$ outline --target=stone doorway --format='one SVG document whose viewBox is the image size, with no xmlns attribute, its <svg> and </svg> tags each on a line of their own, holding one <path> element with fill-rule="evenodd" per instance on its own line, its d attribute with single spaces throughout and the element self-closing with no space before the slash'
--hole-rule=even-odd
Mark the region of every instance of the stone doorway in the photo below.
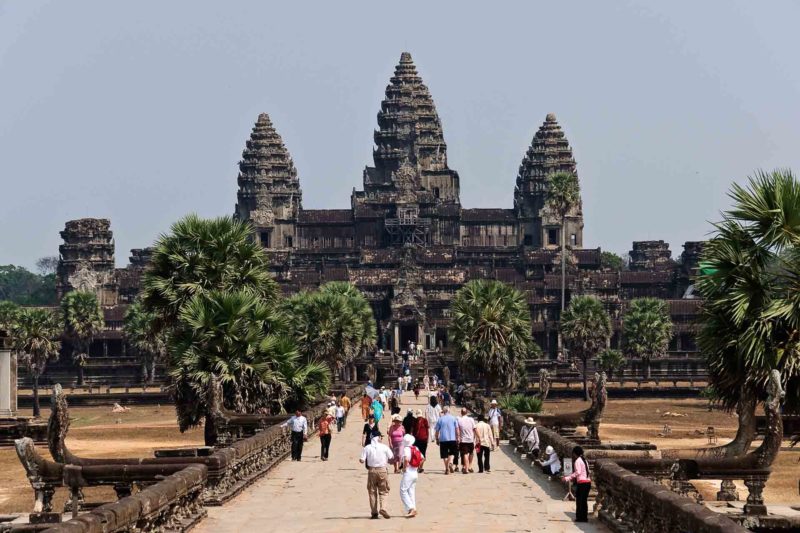
<svg viewBox="0 0 800 533">
<path fill-rule="evenodd" d="M 401 324 L 399 328 L 400 338 L 400 345 L 399 347 L 400 351 L 408 351 L 410 342 L 418 343 L 418 325 L 414 323 L 412 324 Z"/>
</svg>

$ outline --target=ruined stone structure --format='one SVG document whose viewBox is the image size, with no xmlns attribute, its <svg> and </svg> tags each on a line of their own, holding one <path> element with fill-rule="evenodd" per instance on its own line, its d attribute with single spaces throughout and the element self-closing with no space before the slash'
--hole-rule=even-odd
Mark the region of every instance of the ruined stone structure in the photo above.
<svg viewBox="0 0 800 533">
<path fill-rule="evenodd" d="M 117 301 L 113 234 L 110 228 L 110 221 L 106 219 L 95 219 L 87 218 L 67 222 L 61 236 L 64 242 L 59 248 L 60 259 L 57 270 L 57 294 L 59 301 L 68 291 L 75 290 L 94 292 L 102 305 L 115 305 Z"/>
<path fill-rule="evenodd" d="M 350 281 L 366 293 L 374 309 L 382 348 L 395 351 L 405 349 L 411 340 L 427 348 L 446 347 L 450 301 L 460 286 L 471 279 L 494 278 L 514 285 L 529 294 L 536 342 L 551 355 L 557 354 L 557 328 L 560 309 L 560 266 L 561 220 L 547 208 L 547 176 L 556 171 L 578 172 L 572 149 L 554 114 L 548 114 L 524 155 L 517 175 L 513 205 L 509 208 L 474 209 L 461 207 L 459 174 L 448 166 L 443 128 L 430 93 L 408 53 L 403 53 L 387 86 L 377 117 L 378 127 L 374 134 L 373 164 L 363 170 L 363 190 L 353 190 L 350 209 L 303 209 L 299 175 L 281 138 L 266 113 L 259 116 L 239 162 L 238 193 L 235 216 L 252 223 L 270 258 L 271 267 L 286 293 L 312 288 L 332 280 Z M 568 295 L 590 293 L 601 297 L 617 319 L 626 299 L 643 296 L 655 296 L 667 299 L 681 298 L 689 284 L 689 273 L 670 259 L 669 246 L 662 241 L 634 243 L 630 272 L 603 272 L 600 263 L 600 249 L 584 249 L 582 208 L 580 204 L 567 215 L 565 227 L 568 252 Z"/>
</svg>

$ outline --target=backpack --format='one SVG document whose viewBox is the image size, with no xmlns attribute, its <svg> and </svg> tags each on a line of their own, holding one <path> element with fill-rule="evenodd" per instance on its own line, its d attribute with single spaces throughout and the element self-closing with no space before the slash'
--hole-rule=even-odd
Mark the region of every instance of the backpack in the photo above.
<svg viewBox="0 0 800 533">
<path fill-rule="evenodd" d="M 415 446 L 410 446 L 411 453 L 411 457 L 409 461 L 409 465 L 414 468 L 418 468 L 422 464 L 423 460 L 423 456 L 419 449 Z"/>
</svg>

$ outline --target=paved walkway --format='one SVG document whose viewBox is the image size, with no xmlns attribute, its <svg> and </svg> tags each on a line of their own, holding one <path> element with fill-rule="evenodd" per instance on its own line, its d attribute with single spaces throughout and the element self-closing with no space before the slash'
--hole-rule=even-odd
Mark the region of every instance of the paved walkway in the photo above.
<svg viewBox="0 0 800 533">
<path fill-rule="evenodd" d="M 587 524 L 574 524 L 574 502 L 561 502 L 563 491 L 557 482 L 549 483 L 545 476 L 524 468 L 507 444 L 492 454 L 492 474 L 480 474 L 464 474 L 444 475 L 438 448 L 434 443 L 429 444 L 425 473 L 420 475 L 417 487 L 418 517 L 410 519 L 403 517 L 399 493 L 400 474 L 390 474 L 391 489 L 388 509 L 393 518 L 371 520 L 366 487 L 366 470 L 359 462 L 363 422 L 360 418 L 360 408 L 353 408 L 349 414 L 345 430 L 333 436 L 329 462 L 319 460 L 319 438 L 313 437 L 306 443 L 302 462 L 284 461 L 269 474 L 225 506 L 208 508 L 209 516 L 196 529 L 199 533 L 280 531 L 285 532 L 357 532 L 370 530 L 389 531 L 455 531 L 502 532 L 545 531 L 549 532 L 606 531 L 594 521 Z M 415 400 L 412 393 L 404 393 L 404 410 L 411 405 L 424 405 L 424 399 Z M 381 422 L 384 434 L 386 422 Z"/>
</svg>

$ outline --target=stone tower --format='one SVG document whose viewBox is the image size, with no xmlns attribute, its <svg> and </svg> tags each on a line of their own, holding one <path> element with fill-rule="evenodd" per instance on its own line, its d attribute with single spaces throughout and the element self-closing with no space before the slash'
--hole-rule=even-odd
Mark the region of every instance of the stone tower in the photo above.
<svg viewBox="0 0 800 533">
<path fill-rule="evenodd" d="M 251 222 L 262 245 L 270 250 L 290 249 L 294 247 L 295 228 L 302 201 L 302 193 L 294 164 L 289 153 L 267 114 L 262 112 L 258 118 L 243 152 L 239 167 L 237 203 L 235 217 Z"/>
<path fill-rule="evenodd" d="M 547 177 L 554 172 L 564 171 L 577 174 L 576 164 L 569 144 L 554 114 L 550 113 L 533 138 L 532 142 L 521 163 L 516 182 L 514 197 L 514 205 L 520 224 L 519 232 L 524 245 L 539 248 L 556 248 L 560 246 L 561 220 L 546 207 L 548 192 Z M 566 218 L 566 243 L 574 248 L 581 248 L 583 244 L 582 235 L 583 225 L 582 206 L 580 201 L 577 206 Z"/>
<path fill-rule="evenodd" d="M 628 268 L 632 271 L 660 271 L 673 270 L 674 264 L 671 259 L 671 252 L 669 248 L 669 244 L 661 240 L 656 241 L 634 241 L 632 244 L 632 249 L 629 253 L 630 260 Z"/>
<path fill-rule="evenodd" d="M 409 53 L 403 52 L 388 85 L 377 117 L 379 129 L 374 132 L 375 147 L 373 151 L 374 167 L 366 167 L 364 177 L 365 192 L 392 189 L 408 196 L 415 196 L 417 192 L 424 191 L 430 194 L 436 203 L 459 203 L 459 182 L 457 173 L 449 169 L 447 163 L 447 149 L 440 120 L 428 88 L 423 82 Z"/>
<path fill-rule="evenodd" d="M 59 300 L 67 293 L 73 290 L 92 292 L 96 294 L 101 305 L 106 306 L 117 305 L 117 286 L 115 276 L 115 247 L 109 219 L 85 218 L 66 222 L 65 228 L 60 234 L 64 242 L 59 247 L 60 256 L 57 271 L 57 296 Z"/>
</svg>

